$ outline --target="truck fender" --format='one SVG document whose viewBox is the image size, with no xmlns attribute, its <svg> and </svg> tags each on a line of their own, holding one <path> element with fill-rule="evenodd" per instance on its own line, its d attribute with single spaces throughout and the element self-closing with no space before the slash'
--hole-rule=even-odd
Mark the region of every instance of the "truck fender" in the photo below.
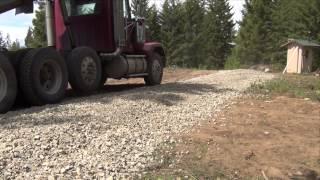
<svg viewBox="0 0 320 180">
<path fill-rule="evenodd" d="M 143 51 L 146 55 L 148 60 L 148 57 L 151 57 L 153 53 L 157 53 L 162 57 L 163 61 L 164 68 L 166 65 L 166 58 L 164 49 L 161 43 L 153 42 L 147 42 L 149 43 L 145 43 L 143 47 Z"/>
</svg>

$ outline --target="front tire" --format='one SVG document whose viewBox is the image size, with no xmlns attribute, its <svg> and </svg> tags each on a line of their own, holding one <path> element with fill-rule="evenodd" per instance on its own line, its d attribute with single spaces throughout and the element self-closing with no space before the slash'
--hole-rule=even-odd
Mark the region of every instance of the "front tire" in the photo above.
<svg viewBox="0 0 320 180">
<path fill-rule="evenodd" d="M 4 55 L 0 53 L 0 113 L 5 113 L 10 110 L 10 109 L 13 105 L 14 104 L 17 92 L 17 81 L 15 72 L 13 67 L 9 61 Z"/>
<path fill-rule="evenodd" d="M 69 73 L 69 81 L 73 89 L 78 93 L 82 95 L 85 95 L 90 94 L 97 90 L 101 85 L 102 71 L 102 67 L 100 59 L 96 52 L 93 49 L 85 47 L 78 47 L 80 48 L 75 48 L 70 54 L 67 61 Z"/>
<path fill-rule="evenodd" d="M 27 53 L 23 59 L 20 64 L 20 86 L 23 94 L 26 100 L 32 105 L 40 106 L 45 104 L 56 103 L 60 101 L 64 98 L 66 89 L 68 84 L 68 77 L 67 68 L 65 63 L 63 59 L 57 51 L 51 48 L 40 48 L 31 50 Z"/>
<path fill-rule="evenodd" d="M 144 78 L 146 85 L 151 86 L 157 85 L 161 84 L 163 76 L 163 71 L 164 67 L 163 58 L 157 53 L 153 53 L 148 59 L 148 68 L 147 70 L 148 74 L 149 75 Z"/>
</svg>

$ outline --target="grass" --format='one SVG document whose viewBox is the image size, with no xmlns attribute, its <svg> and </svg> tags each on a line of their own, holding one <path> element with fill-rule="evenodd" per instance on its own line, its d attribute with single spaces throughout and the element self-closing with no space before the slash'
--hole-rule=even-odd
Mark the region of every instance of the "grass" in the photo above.
<svg viewBox="0 0 320 180">
<path fill-rule="evenodd" d="M 282 95 L 298 98 L 308 98 L 315 101 L 319 101 L 320 103 L 320 78 L 310 75 L 284 75 L 282 76 L 277 78 L 266 82 L 261 84 L 262 83 L 257 83 L 253 84 L 249 90 L 249 92 L 257 93 L 261 94 Z"/>
</svg>

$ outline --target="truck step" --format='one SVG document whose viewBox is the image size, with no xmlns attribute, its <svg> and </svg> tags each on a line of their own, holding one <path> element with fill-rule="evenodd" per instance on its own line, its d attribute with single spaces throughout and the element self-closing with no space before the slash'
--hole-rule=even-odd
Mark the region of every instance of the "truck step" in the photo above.
<svg viewBox="0 0 320 180">
<path fill-rule="evenodd" d="M 128 78 L 132 78 L 141 77 L 148 76 L 148 73 L 141 73 L 137 74 L 132 74 L 125 76 Z"/>
</svg>

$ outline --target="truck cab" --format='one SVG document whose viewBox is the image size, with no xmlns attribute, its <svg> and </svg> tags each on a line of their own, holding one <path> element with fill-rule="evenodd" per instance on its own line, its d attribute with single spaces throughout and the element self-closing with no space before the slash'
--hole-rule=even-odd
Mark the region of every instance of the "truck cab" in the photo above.
<svg viewBox="0 0 320 180">
<path fill-rule="evenodd" d="M 93 93 L 105 84 L 107 78 L 119 79 L 124 78 L 143 78 L 147 85 L 157 85 L 161 83 L 165 61 L 165 55 L 162 46 L 159 42 L 148 42 L 145 37 L 145 21 L 143 17 L 132 17 L 129 0 L 46 0 L 46 26 L 48 43 L 48 47 L 20 50 L 16 52 L 0 52 L 0 112 L 7 112 L 13 104 L 18 93 L 23 98 L 31 105 L 40 105 L 59 102 L 64 98 L 68 82 L 75 92 L 81 95 L 87 95 Z M 13 8 L 17 8 L 17 12 L 28 13 L 33 11 L 33 4 L 32 0 L 5 0 L 0 2 L 0 13 L 4 12 Z"/>
</svg>

